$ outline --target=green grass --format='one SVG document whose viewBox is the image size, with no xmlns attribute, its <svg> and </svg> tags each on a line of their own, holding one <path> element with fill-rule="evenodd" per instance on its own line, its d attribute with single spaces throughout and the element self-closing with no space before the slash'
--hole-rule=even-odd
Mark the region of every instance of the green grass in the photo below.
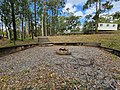
<svg viewBox="0 0 120 90">
<path fill-rule="evenodd" d="M 120 31 L 116 31 L 112 32 L 112 34 L 97 34 L 83 35 L 71 35 L 57 36 L 50 36 L 48 37 L 51 42 L 92 42 L 101 43 L 102 45 L 102 46 L 111 48 L 115 49 L 120 50 Z"/>
<path fill-rule="evenodd" d="M 120 50 L 120 30 L 116 31 L 112 31 L 110 33 L 112 34 L 97 34 L 83 35 L 70 35 L 56 36 L 48 36 L 49 40 L 52 42 L 92 42 L 101 43 L 102 45 L 102 46 L 115 49 Z M 16 45 L 29 44 L 33 43 L 37 43 L 37 39 L 36 37 L 33 41 L 31 38 L 27 38 L 23 41 L 22 42 L 19 38 L 16 42 Z M 6 40 L 0 40 L 0 47 L 9 46 L 14 46 L 14 45 L 13 41 L 11 44 L 9 40 L 5 39 Z"/>
<path fill-rule="evenodd" d="M 37 43 L 37 39 L 32 40 L 31 38 L 26 38 L 25 40 L 21 41 L 21 39 L 18 39 L 15 43 L 15 45 L 19 45 L 28 44 Z M 5 40 L 0 40 L 0 47 L 13 46 L 14 46 L 14 42 L 7 39 L 3 39 Z"/>
</svg>

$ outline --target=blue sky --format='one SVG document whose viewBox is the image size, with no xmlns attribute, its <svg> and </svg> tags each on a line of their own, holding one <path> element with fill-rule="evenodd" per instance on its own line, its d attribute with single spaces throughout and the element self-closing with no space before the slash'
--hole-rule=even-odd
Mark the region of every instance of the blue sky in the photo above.
<svg viewBox="0 0 120 90">
<path fill-rule="evenodd" d="M 73 13 L 74 13 L 75 16 L 82 16 L 82 18 L 80 20 L 83 24 L 84 20 L 84 19 L 86 15 L 92 14 L 93 15 L 95 11 L 95 5 L 94 5 L 88 9 L 87 9 L 83 11 L 82 8 L 85 3 L 87 0 L 67 0 L 65 7 L 64 9 L 63 7 L 63 12 L 66 12 L 66 9 L 69 8 L 70 10 L 69 11 Z M 113 4 L 113 8 L 109 11 L 110 14 L 112 14 L 116 12 L 120 11 L 120 1 L 116 2 L 113 1 L 112 4 Z M 102 13 L 101 15 L 107 14 L 108 12 L 104 12 L 106 13 Z M 104 1 L 106 0 L 102 0 Z M 109 1 L 110 0 L 108 0 L 108 1 Z"/>
</svg>

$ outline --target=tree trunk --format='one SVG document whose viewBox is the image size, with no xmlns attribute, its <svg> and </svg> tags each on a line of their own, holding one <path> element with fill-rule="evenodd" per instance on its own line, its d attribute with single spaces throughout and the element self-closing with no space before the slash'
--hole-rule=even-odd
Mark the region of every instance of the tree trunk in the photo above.
<svg viewBox="0 0 120 90">
<path fill-rule="evenodd" d="M 10 39 L 10 43 L 12 39 L 12 31 L 10 30 L 11 28 L 11 24 L 9 22 L 8 27 L 8 38 Z"/>
<path fill-rule="evenodd" d="M 32 21 L 32 16 L 31 19 L 31 29 L 32 39 L 34 39 L 34 34 Z"/>
<path fill-rule="evenodd" d="M 49 34 L 48 33 L 49 29 L 48 24 L 49 26 L 48 18 L 46 18 L 46 25 L 47 23 L 46 27 L 47 31 L 46 29 L 47 33 L 47 37 Z"/>
<path fill-rule="evenodd" d="M 53 21 L 54 17 L 53 19 L 54 12 L 52 8 L 52 22 L 51 31 L 51 35 L 55 34 L 54 33 L 54 26 L 53 28 L 54 20 Z"/>
<path fill-rule="evenodd" d="M 42 26 L 41 30 L 42 32 L 42 36 L 44 36 L 44 15 L 42 13 Z"/>
<path fill-rule="evenodd" d="M 26 31 L 24 29 L 23 31 L 24 35 L 23 33 L 24 37 L 24 41 L 26 37 Z"/>
<path fill-rule="evenodd" d="M 1 16 L 2 26 L 2 31 L 3 41 L 4 39 L 4 35 L 3 24 L 3 15 Z"/>
<path fill-rule="evenodd" d="M 23 16 L 22 18 L 22 28 L 21 39 L 23 42 L 23 35 L 24 37 L 23 33 L 24 29 L 23 28 Z"/>
<path fill-rule="evenodd" d="M 29 17 L 28 21 L 29 33 L 29 37 L 30 35 L 30 29 L 31 31 L 30 23 L 30 19 Z"/>
<path fill-rule="evenodd" d="M 96 18 L 95 22 L 96 20 L 95 32 L 98 33 L 98 16 L 99 18 L 98 13 L 98 2 L 96 2 L 96 15 L 95 20 Z"/>
<path fill-rule="evenodd" d="M 5 24 L 6 34 L 7 40 L 8 38 L 8 34 L 7 23 L 8 23 L 6 17 L 4 17 L 5 21 Z"/>
<path fill-rule="evenodd" d="M 16 40 L 17 40 L 16 29 L 15 17 L 14 8 L 14 2 L 12 0 L 11 2 L 12 14 L 12 19 L 13 25 L 14 37 L 14 45 Z"/>
<path fill-rule="evenodd" d="M 29 20 L 27 18 L 26 23 L 26 35 L 28 38 L 29 34 Z"/>
<path fill-rule="evenodd" d="M 47 36 L 47 25 L 46 14 L 46 9 L 45 12 L 44 16 L 44 20 L 45 32 L 45 36 Z"/>
<path fill-rule="evenodd" d="M 8 40 L 8 34 L 7 27 L 5 25 L 6 33 L 6 37 Z"/>
<path fill-rule="evenodd" d="M 10 25 L 8 28 L 8 36 L 10 40 L 10 44 L 12 40 L 12 31 L 10 29 Z"/>
<path fill-rule="evenodd" d="M 10 43 L 12 40 L 12 32 L 9 28 L 10 39 Z"/>
<path fill-rule="evenodd" d="M 35 21 L 35 30 L 34 28 L 35 32 L 35 37 L 37 37 L 37 33 L 36 26 L 36 0 L 34 2 L 34 9 Z"/>
<path fill-rule="evenodd" d="M 58 34 L 59 29 L 59 25 L 58 14 L 59 14 L 57 9 L 57 26 L 56 24 L 57 28 L 55 29 L 57 29 L 56 34 Z"/>
<path fill-rule="evenodd" d="M 51 17 L 49 17 L 48 20 L 48 24 L 49 26 L 48 27 L 49 35 L 51 35 Z M 49 13 L 50 15 L 50 10 L 48 11 Z"/>
</svg>

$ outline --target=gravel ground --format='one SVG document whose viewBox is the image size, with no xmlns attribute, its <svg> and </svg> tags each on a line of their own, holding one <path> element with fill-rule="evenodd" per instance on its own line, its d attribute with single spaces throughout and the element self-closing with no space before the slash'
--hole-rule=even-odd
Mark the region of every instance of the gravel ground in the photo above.
<svg viewBox="0 0 120 90">
<path fill-rule="evenodd" d="M 94 47 L 76 46 L 61 46 L 41 47 L 37 46 L 37 47 L 32 48 L 12 54 L 2 57 L 0 57 L 0 90 L 120 90 L 120 62 L 120 58 L 109 53 L 105 51 Z M 57 55 L 56 52 L 61 47 L 67 48 L 72 54 L 70 55 Z"/>
</svg>

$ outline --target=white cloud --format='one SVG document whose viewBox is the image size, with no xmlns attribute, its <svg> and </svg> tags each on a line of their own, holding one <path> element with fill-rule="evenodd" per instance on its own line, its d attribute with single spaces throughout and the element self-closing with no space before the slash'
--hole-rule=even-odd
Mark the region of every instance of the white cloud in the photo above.
<svg viewBox="0 0 120 90">
<path fill-rule="evenodd" d="M 119 11 L 120 13 L 120 1 L 116 2 L 111 3 L 113 4 L 113 8 L 109 11 L 110 13 L 111 14 L 112 14 Z"/>
<path fill-rule="evenodd" d="M 66 9 L 69 8 L 69 12 L 75 13 L 77 11 L 77 7 L 73 6 L 76 5 L 81 5 L 81 6 L 88 0 L 67 0 L 65 7 L 63 10 L 63 12 L 66 12 Z"/>
<path fill-rule="evenodd" d="M 82 5 L 88 0 L 67 0 L 67 3 L 71 3 L 73 5 L 80 5 L 78 4 Z"/>
<path fill-rule="evenodd" d="M 95 6 L 93 6 L 91 7 L 85 11 L 85 16 L 91 14 L 93 14 L 96 10 L 95 11 Z"/>
<path fill-rule="evenodd" d="M 79 11 L 73 14 L 76 16 L 83 16 L 83 15 L 82 11 Z"/>
</svg>

